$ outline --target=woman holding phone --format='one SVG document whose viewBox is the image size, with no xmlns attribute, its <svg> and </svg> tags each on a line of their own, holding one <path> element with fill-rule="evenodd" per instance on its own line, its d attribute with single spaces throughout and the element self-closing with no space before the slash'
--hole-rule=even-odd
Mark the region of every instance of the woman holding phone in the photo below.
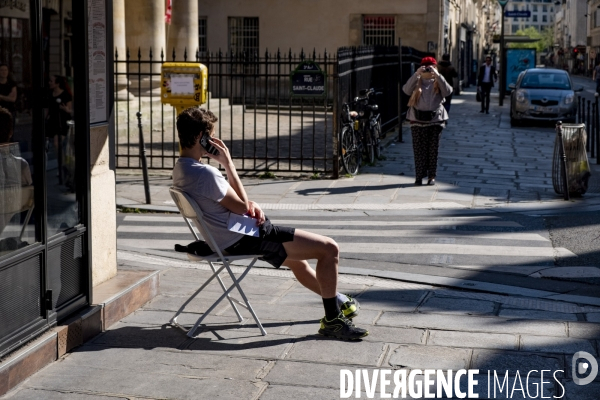
<svg viewBox="0 0 600 400">
<path fill-rule="evenodd" d="M 442 130 L 445 126 L 445 122 L 448 118 L 448 114 L 443 105 L 445 98 L 451 94 L 453 89 L 438 71 L 436 59 L 432 57 L 426 57 L 421 60 L 421 65 L 403 87 L 405 93 L 411 96 L 408 103 L 409 108 L 407 114 L 407 118 L 410 122 L 412 135 L 415 167 L 415 185 L 421 187 L 423 178 L 428 177 L 428 185 L 434 185 L 437 171 L 438 153 Z"/>
</svg>

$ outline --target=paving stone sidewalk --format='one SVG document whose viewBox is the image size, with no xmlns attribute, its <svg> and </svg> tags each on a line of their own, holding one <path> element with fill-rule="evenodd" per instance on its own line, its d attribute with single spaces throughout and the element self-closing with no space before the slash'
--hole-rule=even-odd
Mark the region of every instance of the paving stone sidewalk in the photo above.
<svg viewBox="0 0 600 400">
<path fill-rule="evenodd" d="M 372 166 L 362 166 L 359 176 L 337 179 L 313 179 L 309 176 L 279 174 L 278 179 L 257 179 L 256 174 L 242 179 L 252 199 L 260 203 L 266 209 L 404 209 L 427 208 L 450 209 L 479 208 L 494 208 L 514 211 L 547 208 L 564 209 L 600 206 L 600 168 L 594 159 L 590 159 L 592 174 L 589 191 L 582 197 L 566 202 L 554 192 L 552 181 L 552 163 L 555 132 L 551 126 L 511 129 L 508 121 L 509 103 L 499 108 L 497 95 L 493 95 L 489 114 L 480 114 L 474 91 L 471 87 L 453 99 L 449 125 L 442 134 L 437 181 L 437 186 L 415 187 L 411 134 L 409 125 L 403 126 L 403 143 L 397 142 L 398 133 L 391 133 L 384 141 L 383 159 Z M 143 181 L 137 171 L 118 170 L 117 183 L 117 200 L 119 205 L 135 208 L 145 204 Z M 166 169 L 161 175 L 151 170 L 150 189 L 153 208 L 175 210 L 167 188 L 172 184 Z"/>
<path fill-rule="evenodd" d="M 576 386 L 572 380 L 570 363 L 574 352 L 585 351 L 598 358 L 600 331 L 600 307 L 582 307 L 568 303 L 445 289 L 427 285 L 350 275 L 340 276 L 339 290 L 357 297 L 363 306 L 355 324 L 368 328 L 371 334 L 361 342 L 342 342 L 315 335 L 323 312 L 320 298 L 301 286 L 288 270 L 254 269 L 243 282 L 245 290 L 269 335 L 262 337 L 252 318 L 239 325 L 230 305 L 225 301 L 209 315 L 198 339 L 190 339 L 181 331 L 168 325 L 170 317 L 209 275 L 208 265 L 120 251 L 120 269 L 138 268 L 161 269 L 159 296 L 92 340 L 30 378 L 19 389 L 8 394 L 6 399 L 106 399 L 116 397 L 142 399 L 330 399 L 340 399 L 340 369 L 377 369 L 479 369 L 478 398 L 487 398 L 487 370 L 495 370 L 503 375 L 508 371 L 510 387 L 530 370 L 537 381 L 541 370 L 563 370 L 556 375 L 566 391 L 566 399 L 578 400 L 595 399 L 600 391 L 600 377 L 587 386 Z M 178 322 L 191 325 L 222 291 L 214 282 L 193 301 Z M 561 395 L 561 386 L 546 373 L 544 396 Z"/>
<path fill-rule="evenodd" d="M 561 396 L 563 386 L 569 400 L 597 399 L 600 392 L 600 376 L 588 386 L 574 385 L 571 367 L 573 353 L 584 350 L 600 361 L 600 307 L 530 297 L 518 287 L 508 295 L 481 293 L 358 275 L 340 275 L 339 290 L 356 296 L 363 306 L 355 324 L 368 328 L 371 334 L 361 342 L 340 342 L 315 335 L 323 312 L 321 300 L 300 285 L 287 270 L 256 268 L 246 278 L 243 285 L 268 334 L 263 338 L 251 318 L 239 325 L 229 304 L 224 302 L 209 315 L 198 339 L 188 339 L 182 331 L 167 325 L 172 315 L 208 276 L 208 265 L 119 249 L 119 269 L 161 269 L 159 294 L 155 299 L 76 350 L 38 373 L 4 398 L 11 399 L 100 399 L 116 398 L 149 399 L 340 399 L 340 369 L 356 370 L 479 369 L 479 398 L 487 399 L 487 371 L 509 372 L 508 386 L 512 388 L 532 370 L 539 385 L 541 370 L 557 371 L 558 382 L 544 375 L 543 396 Z M 353 178 L 310 180 L 308 176 L 260 180 L 249 176 L 243 179 L 250 197 L 268 209 L 332 209 L 489 208 L 524 209 L 569 207 L 573 209 L 600 207 L 600 198 L 593 193 L 567 203 L 553 193 L 549 166 L 553 139 L 552 130 L 508 129 L 506 121 L 507 104 L 500 110 L 494 97 L 490 115 L 478 114 L 474 93 L 468 90 L 456 97 L 451 111 L 452 121 L 443 136 L 437 187 L 413 187 L 412 152 L 409 129 L 403 130 L 404 144 L 386 138 L 385 158 Z M 117 203 L 134 208 L 144 207 L 144 191 L 141 176 L 118 173 Z M 151 178 L 152 210 L 174 210 L 167 188 L 172 184 L 168 174 Z M 178 320 L 191 325 L 219 294 L 220 288 L 213 282 Z M 535 387 L 529 383 L 532 399 Z"/>
</svg>

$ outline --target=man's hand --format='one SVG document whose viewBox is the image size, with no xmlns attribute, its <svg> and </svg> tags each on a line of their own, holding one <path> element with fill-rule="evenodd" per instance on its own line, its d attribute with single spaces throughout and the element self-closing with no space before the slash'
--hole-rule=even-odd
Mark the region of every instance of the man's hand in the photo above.
<svg viewBox="0 0 600 400">
<path fill-rule="evenodd" d="M 216 161 L 221 165 L 226 166 L 231 163 L 231 157 L 228 149 L 224 143 L 221 139 L 214 137 L 209 138 L 209 143 L 213 145 L 217 149 L 219 153 L 218 155 L 214 155 L 206 152 L 205 156 Z"/>
<path fill-rule="evenodd" d="M 262 224 L 266 221 L 264 213 L 258 204 L 252 201 L 249 201 L 249 204 L 248 215 L 253 218 L 256 219 L 259 226 L 264 225 Z"/>
</svg>

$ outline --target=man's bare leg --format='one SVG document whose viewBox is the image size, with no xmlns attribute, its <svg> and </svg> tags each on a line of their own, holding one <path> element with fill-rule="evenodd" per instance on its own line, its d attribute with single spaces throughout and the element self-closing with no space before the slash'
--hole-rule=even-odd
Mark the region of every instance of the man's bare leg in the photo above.
<svg viewBox="0 0 600 400">
<path fill-rule="evenodd" d="M 313 268 L 312 269 L 306 260 L 299 261 L 287 258 L 284 262 L 283 265 L 291 269 L 294 274 L 296 278 L 301 284 L 307 288 L 320 296 L 320 286 Z"/>
<path fill-rule="evenodd" d="M 302 276 L 310 286 L 305 285 L 310 289 L 318 293 L 324 298 L 334 298 L 337 294 L 337 280 L 339 257 L 339 248 L 337 244 L 333 239 L 320 235 L 297 229 L 296 228 L 293 241 L 282 243 L 288 256 L 286 260 L 299 261 L 304 261 L 308 259 L 317 259 L 316 275 L 315 276 L 319 286 L 319 292 L 316 291 L 310 277 L 305 274 L 309 271 L 303 271 L 299 268 L 298 269 Z M 296 267 L 300 267 L 295 262 Z M 299 280 L 304 286 L 304 282 Z"/>
<path fill-rule="evenodd" d="M 339 247 L 333 239 L 320 235 L 297 229 L 296 228 L 293 241 L 282 243 L 288 256 L 284 264 L 291 268 L 299 282 L 311 290 L 321 295 L 325 311 L 325 316 L 320 322 L 319 334 L 346 340 L 358 340 L 369 334 L 367 330 L 354 326 L 350 319 L 345 318 L 339 307 L 337 292 L 337 279 L 339 259 Z M 308 259 L 317 259 L 316 274 L 306 261 Z"/>
</svg>

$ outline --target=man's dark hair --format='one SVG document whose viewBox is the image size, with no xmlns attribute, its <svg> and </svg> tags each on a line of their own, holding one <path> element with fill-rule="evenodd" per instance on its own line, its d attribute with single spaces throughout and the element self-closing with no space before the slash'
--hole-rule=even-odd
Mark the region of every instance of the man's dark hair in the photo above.
<svg viewBox="0 0 600 400">
<path fill-rule="evenodd" d="M 8 69 L 8 65 L 5 63 L 0 63 L 0 67 L 7 67 Z"/>
<path fill-rule="evenodd" d="M 12 133 L 13 127 L 13 119 L 12 115 L 10 111 L 0 106 L 0 143 L 8 143 L 12 137 L 13 131 Z"/>
<path fill-rule="evenodd" d="M 486 61 L 489 60 L 487 59 L 492 60 L 492 57 L 490 56 L 486 56 L 485 59 Z"/>
<path fill-rule="evenodd" d="M 442 60 L 445 61 L 450 61 L 450 55 L 446 53 L 447 54 L 443 54 L 442 56 Z"/>
<path fill-rule="evenodd" d="M 182 148 L 192 148 L 196 143 L 199 137 L 204 133 L 210 134 L 213 130 L 214 126 L 218 119 L 211 111 L 195 107 L 185 109 L 178 117 L 176 125 L 177 127 L 179 139 Z"/>
</svg>

